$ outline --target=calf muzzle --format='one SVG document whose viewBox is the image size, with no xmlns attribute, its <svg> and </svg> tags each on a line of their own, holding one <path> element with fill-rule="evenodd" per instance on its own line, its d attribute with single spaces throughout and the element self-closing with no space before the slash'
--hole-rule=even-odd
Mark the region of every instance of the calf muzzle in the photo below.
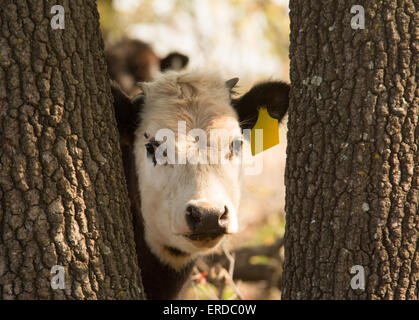
<svg viewBox="0 0 419 320">
<path fill-rule="evenodd" d="M 227 233 L 229 219 L 227 206 L 225 206 L 221 209 L 215 208 L 208 206 L 200 206 L 190 205 L 186 208 L 185 215 L 187 224 L 191 231 L 187 236 L 189 239 L 194 240 L 203 241 L 207 240 L 212 240 L 223 235 Z"/>
</svg>

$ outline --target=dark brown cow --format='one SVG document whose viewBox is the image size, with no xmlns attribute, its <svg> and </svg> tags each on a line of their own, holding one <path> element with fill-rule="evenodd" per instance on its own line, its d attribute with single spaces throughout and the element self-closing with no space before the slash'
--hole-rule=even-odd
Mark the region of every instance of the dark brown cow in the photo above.
<svg viewBox="0 0 419 320">
<path fill-rule="evenodd" d="M 117 81 L 124 91 L 132 95 L 141 92 L 136 85 L 137 82 L 147 82 L 152 80 L 159 71 L 164 72 L 170 70 L 179 71 L 186 67 L 189 61 L 189 57 L 177 52 L 172 52 L 162 59 L 157 56 L 149 44 L 142 41 L 124 38 L 120 41 L 108 47 L 105 51 L 105 56 L 109 72 L 111 79 Z"/>
</svg>

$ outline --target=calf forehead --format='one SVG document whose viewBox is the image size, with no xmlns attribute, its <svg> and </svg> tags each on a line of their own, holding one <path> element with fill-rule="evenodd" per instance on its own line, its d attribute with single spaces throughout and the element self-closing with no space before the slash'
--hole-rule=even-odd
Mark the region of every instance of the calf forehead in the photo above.
<svg viewBox="0 0 419 320">
<path fill-rule="evenodd" d="M 143 123 L 146 127 L 153 126 L 157 129 L 161 128 L 176 129 L 177 131 L 179 121 L 185 121 L 187 130 L 196 128 L 200 128 L 205 130 L 214 129 L 234 129 L 238 126 L 237 121 L 237 114 L 231 105 L 229 91 L 226 87 L 222 78 L 217 75 L 212 74 L 192 73 L 170 73 L 163 76 L 151 84 L 146 84 L 144 90 L 146 97 L 146 104 L 143 110 Z"/>
</svg>

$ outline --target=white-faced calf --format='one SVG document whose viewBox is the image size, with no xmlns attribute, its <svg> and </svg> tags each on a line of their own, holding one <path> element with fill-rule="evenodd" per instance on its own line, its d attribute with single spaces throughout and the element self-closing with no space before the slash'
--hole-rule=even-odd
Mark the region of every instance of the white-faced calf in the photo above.
<svg viewBox="0 0 419 320">
<path fill-rule="evenodd" d="M 242 130 L 252 128 L 258 117 L 258 107 L 266 106 L 271 116 L 281 121 L 287 111 L 289 86 L 282 82 L 267 82 L 256 85 L 241 98 L 232 98 L 232 89 L 239 79 L 224 80 L 219 75 L 200 72 L 173 73 L 166 73 L 154 81 L 141 86 L 143 94 L 130 99 L 116 87 L 112 86 L 116 117 L 120 134 L 124 167 L 135 225 L 137 252 L 146 294 L 149 299 L 171 299 L 175 297 L 189 275 L 195 259 L 200 255 L 209 253 L 217 247 L 226 235 L 238 232 L 238 210 L 240 199 L 242 167 L 240 159 L 241 154 Z M 204 148 L 210 152 L 203 153 Z"/>
</svg>

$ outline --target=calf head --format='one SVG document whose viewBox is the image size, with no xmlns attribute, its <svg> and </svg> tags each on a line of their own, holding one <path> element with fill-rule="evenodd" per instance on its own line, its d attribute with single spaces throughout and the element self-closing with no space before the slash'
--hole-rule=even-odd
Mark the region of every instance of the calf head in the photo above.
<svg viewBox="0 0 419 320">
<path fill-rule="evenodd" d="M 151 250 L 160 260 L 178 270 L 200 254 L 210 252 L 219 244 L 225 235 L 237 232 L 242 170 L 241 155 L 243 138 L 242 128 L 252 128 L 257 119 L 259 105 L 266 105 L 271 116 L 280 120 L 287 112 L 289 86 L 281 82 L 268 82 L 257 85 L 240 98 L 232 98 L 232 89 L 237 82 L 237 78 L 225 82 L 219 75 L 196 72 L 188 72 L 180 73 L 170 72 L 150 83 L 145 83 L 141 86 L 143 93 L 130 101 L 114 87 L 115 109 L 121 139 L 131 144 L 135 159 L 136 172 L 129 173 L 138 175 L 146 242 Z"/>
</svg>

